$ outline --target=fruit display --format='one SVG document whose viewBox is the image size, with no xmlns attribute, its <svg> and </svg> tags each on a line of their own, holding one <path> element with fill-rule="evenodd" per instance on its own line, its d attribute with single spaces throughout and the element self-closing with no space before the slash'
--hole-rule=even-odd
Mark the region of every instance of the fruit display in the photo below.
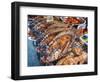
<svg viewBox="0 0 100 82">
<path fill-rule="evenodd" d="M 33 46 L 35 46 L 35 50 L 36 52 L 41 65 L 43 66 L 58 65 L 72 65 L 87 64 L 88 58 L 88 40 L 87 17 L 79 17 L 61 16 L 42 16 L 28 15 L 28 29 L 30 29 L 28 33 L 28 37 L 31 37 L 33 42 Z"/>
</svg>

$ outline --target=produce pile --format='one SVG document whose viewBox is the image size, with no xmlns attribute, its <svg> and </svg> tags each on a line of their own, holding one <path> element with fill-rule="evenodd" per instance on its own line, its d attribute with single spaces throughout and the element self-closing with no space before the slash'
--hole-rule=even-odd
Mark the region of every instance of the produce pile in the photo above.
<svg viewBox="0 0 100 82">
<path fill-rule="evenodd" d="M 33 46 L 36 46 L 36 51 L 40 61 L 42 65 L 47 65 L 45 66 L 54 65 L 72 65 L 85 64 L 89 63 L 87 62 L 88 52 L 88 36 L 87 21 L 87 17 L 79 17 L 61 16 L 42 16 L 28 15 L 28 29 L 29 29 L 28 33 L 28 37 L 32 37 L 31 38 L 33 41 Z"/>
</svg>

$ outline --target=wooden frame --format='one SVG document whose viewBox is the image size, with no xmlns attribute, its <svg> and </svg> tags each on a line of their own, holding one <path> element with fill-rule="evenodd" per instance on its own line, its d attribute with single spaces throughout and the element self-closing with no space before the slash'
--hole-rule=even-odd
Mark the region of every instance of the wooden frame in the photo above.
<svg viewBox="0 0 100 82">
<path fill-rule="evenodd" d="M 87 6 L 83 6 L 69 5 L 53 4 L 37 3 L 21 2 L 13 2 L 11 8 L 12 8 L 12 12 L 11 14 L 12 18 L 11 21 L 12 19 L 11 23 L 12 22 L 11 26 L 12 24 L 11 37 L 12 37 L 11 42 L 12 46 L 11 47 L 11 78 L 15 80 L 31 79 L 49 78 L 67 77 L 78 76 L 94 75 L 97 75 L 97 7 Z M 20 28 L 20 8 L 21 6 L 30 7 L 37 7 L 50 8 L 65 9 L 65 10 L 68 9 L 86 10 L 90 11 L 89 10 L 95 11 L 94 12 L 94 29 L 95 27 L 94 32 L 95 32 L 94 35 L 95 40 L 94 41 L 94 55 L 95 53 L 94 60 L 94 71 L 90 72 L 85 72 L 73 73 L 69 73 L 53 74 L 37 75 L 30 75 L 24 76 L 20 76 L 20 31 L 21 33 Z"/>
</svg>

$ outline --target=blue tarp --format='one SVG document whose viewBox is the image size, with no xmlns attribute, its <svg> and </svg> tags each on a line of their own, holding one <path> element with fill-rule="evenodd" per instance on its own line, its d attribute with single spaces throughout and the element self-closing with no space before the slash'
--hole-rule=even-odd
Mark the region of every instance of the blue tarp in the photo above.
<svg viewBox="0 0 100 82">
<path fill-rule="evenodd" d="M 35 50 L 36 48 L 37 47 L 33 46 L 33 41 L 28 39 L 28 66 L 40 66 L 40 62 L 38 58 L 36 50 Z"/>
</svg>

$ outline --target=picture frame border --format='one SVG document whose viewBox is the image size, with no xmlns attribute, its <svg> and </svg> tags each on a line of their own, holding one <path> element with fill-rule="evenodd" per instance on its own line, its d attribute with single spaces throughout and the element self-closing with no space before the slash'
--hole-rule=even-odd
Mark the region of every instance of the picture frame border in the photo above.
<svg viewBox="0 0 100 82">
<path fill-rule="evenodd" d="M 97 72 L 98 68 L 98 64 L 97 63 L 98 59 L 97 54 L 98 50 L 97 46 L 98 48 L 97 44 L 98 46 L 97 36 L 98 38 L 97 33 L 98 35 L 97 30 L 98 32 L 97 26 L 98 22 L 97 24 L 98 20 L 97 22 L 98 15 L 97 14 L 98 12 L 96 11 L 98 11 L 96 6 L 88 6 L 72 5 L 66 5 L 56 4 L 40 3 L 23 2 L 12 2 L 11 5 L 11 78 L 15 80 L 19 80 L 32 79 L 50 78 L 66 77 L 81 76 L 96 75 L 97 75 L 98 71 Z M 48 8 L 67 9 L 71 9 L 86 10 L 94 10 L 95 19 L 94 22 L 95 23 L 94 28 L 94 33 L 95 31 L 94 36 L 95 40 L 94 41 L 94 55 L 95 53 L 94 60 L 94 72 L 90 72 L 74 73 L 68 73 L 58 74 L 54 74 L 38 75 L 22 76 L 20 76 L 20 8 L 21 6 L 32 7 L 44 7 Z"/>
</svg>

